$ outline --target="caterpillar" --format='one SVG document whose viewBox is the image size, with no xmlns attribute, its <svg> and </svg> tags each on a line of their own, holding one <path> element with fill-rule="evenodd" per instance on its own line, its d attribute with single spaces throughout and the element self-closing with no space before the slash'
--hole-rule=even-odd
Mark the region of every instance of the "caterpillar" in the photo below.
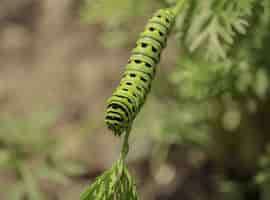
<svg viewBox="0 0 270 200">
<path fill-rule="evenodd" d="M 108 100 L 107 104 L 105 120 L 108 128 L 113 131 L 114 134 L 120 136 L 132 123 L 142 106 L 145 102 L 147 95 L 151 89 L 152 80 L 154 79 L 156 71 L 156 67 L 160 60 L 161 52 L 166 46 L 167 39 L 175 21 L 176 15 L 172 8 L 158 10 L 151 18 L 146 25 L 144 31 L 140 35 L 135 47 L 132 51 L 132 54 L 125 68 L 125 71 L 118 87 Z"/>
</svg>

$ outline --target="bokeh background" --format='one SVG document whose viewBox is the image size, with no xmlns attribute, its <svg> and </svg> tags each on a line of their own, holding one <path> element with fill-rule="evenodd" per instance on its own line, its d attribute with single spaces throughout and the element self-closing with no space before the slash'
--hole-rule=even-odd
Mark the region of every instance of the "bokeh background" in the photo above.
<svg viewBox="0 0 270 200">
<path fill-rule="evenodd" d="M 99 1 L 67 0 L 0 0 L 0 200 L 71 200 L 78 199 L 81 192 L 99 175 L 105 170 L 110 168 L 119 156 L 120 142 L 105 126 L 104 119 L 106 100 L 117 85 L 131 51 L 142 28 L 155 9 L 170 5 L 174 1 L 134 0 Z M 249 13 L 250 29 L 240 23 L 233 28 L 244 35 L 237 35 L 234 49 L 224 48 L 233 59 L 226 59 L 224 53 L 214 41 L 210 40 L 207 44 L 217 45 L 207 48 L 208 52 L 206 61 L 200 56 L 205 52 L 199 44 L 191 44 L 192 48 L 187 48 L 197 34 L 191 31 L 186 30 L 185 48 L 180 48 L 182 17 L 178 20 L 176 29 L 169 40 L 161 61 L 153 88 L 142 111 L 136 119 L 131 136 L 128 164 L 137 181 L 141 200 L 204 200 L 217 199 L 244 200 L 269 199 L 270 176 L 269 171 L 270 163 L 269 128 L 269 67 L 270 61 L 268 57 L 269 47 L 270 7 L 266 0 L 268 10 L 264 10 L 258 5 Z M 209 11 L 214 0 L 208 0 L 197 14 L 199 18 Z M 191 9 L 196 13 L 196 1 Z M 257 32 L 248 31 L 257 26 Z M 217 59 L 209 60 L 209 54 L 212 59 L 216 53 Z M 212 30 L 218 25 L 210 23 Z"/>
</svg>

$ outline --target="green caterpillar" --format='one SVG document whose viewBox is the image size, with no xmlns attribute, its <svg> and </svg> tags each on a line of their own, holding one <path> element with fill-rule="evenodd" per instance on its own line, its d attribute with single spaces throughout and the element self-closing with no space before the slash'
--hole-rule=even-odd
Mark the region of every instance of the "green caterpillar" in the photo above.
<svg viewBox="0 0 270 200">
<path fill-rule="evenodd" d="M 156 72 L 156 67 L 160 60 L 162 49 L 166 47 L 166 42 L 169 34 L 174 24 L 176 16 L 174 10 L 169 8 L 170 9 L 161 9 L 157 11 L 147 24 L 144 31 L 140 35 L 135 47 L 132 51 L 132 55 L 130 57 L 123 76 L 118 87 L 109 99 L 107 105 L 105 120 L 108 128 L 112 130 L 114 134 L 119 135 L 130 126 L 133 121 L 140 110 L 146 99 L 147 95 L 151 89 L 151 84 Z"/>
</svg>

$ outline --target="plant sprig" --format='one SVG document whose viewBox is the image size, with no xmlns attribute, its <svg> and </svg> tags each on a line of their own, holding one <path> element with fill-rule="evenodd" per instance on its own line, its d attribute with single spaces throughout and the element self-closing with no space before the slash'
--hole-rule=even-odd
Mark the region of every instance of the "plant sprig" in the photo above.
<svg viewBox="0 0 270 200">
<path fill-rule="evenodd" d="M 125 133 L 123 140 L 122 148 L 121 153 L 119 160 L 115 163 L 111 169 L 105 172 L 95 180 L 95 182 L 87 188 L 85 192 L 81 194 L 80 200 L 133 200 L 137 200 L 138 198 L 137 190 L 134 178 L 129 173 L 127 165 L 126 166 L 125 161 L 129 148 L 128 142 L 131 126 Z"/>
<path fill-rule="evenodd" d="M 133 178 L 130 174 L 127 167 L 122 159 L 120 158 L 116 164 L 109 170 L 105 172 L 99 177 L 95 180 L 95 181 L 81 196 L 80 200 L 126 200 L 128 199 L 133 200 L 137 200 L 138 196 L 136 187 L 135 182 Z"/>
</svg>

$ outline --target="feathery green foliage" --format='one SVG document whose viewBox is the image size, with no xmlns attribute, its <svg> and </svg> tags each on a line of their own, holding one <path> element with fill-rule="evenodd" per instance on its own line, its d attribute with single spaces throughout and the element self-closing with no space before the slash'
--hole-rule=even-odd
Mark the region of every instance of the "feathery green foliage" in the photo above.
<svg viewBox="0 0 270 200">
<path fill-rule="evenodd" d="M 180 21 L 181 22 L 188 20 L 191 22 L 187 25 L 182 23 L 178 23 L 177 28 L 179 32 L 184 32 L 182 40 L 183 40 L 183 44 L 190 52 L 194 53 L 198 53 L 203 52 L 204 57 L 211 61 L 218 61 L 226 58 L 231 46 L 234 42 L 234 38 L 239 34 L 245 34 L 249 23 L 248 22 L 247 17 L 252 14 L 252 7 L 255 0 L 243 1 L 239 1 L 209 0 L 207 1 L 192 3 L 185 13 L 185 15 L 182 15 Z"/>
<path fill-rule="evenodd" d="M 105 172 L 101 175 L 87 188 L 85 192 L 81 194 L 80 200 L 124 200 L 128 199 L 133 200 L 137 200 L 138 198 L 137 190 L 135 182 L 133 178 L 129 173 L 128 169 L 125 163 L 125 160 L 129 150 L 129 146 L 128 142 L 129 136 L 131 130 L 131 126 L 125 133 L 123 138 L 123 142 L 120 157 L 118 161 L 117 161 L 111 169 Z"/>
<path fill-rule="evenodd" d="M 109 170 L 105 172 L 99 177 L 95 180 L 95 181 L 81 196 L 80 200 L 128 200 L 126 199 L 133 200 L 137 200 L 138 198 L 135 182 L 129 172 L 127 167 L 122 159 L 119 159 L 113 167 Z"/>
</svg>

